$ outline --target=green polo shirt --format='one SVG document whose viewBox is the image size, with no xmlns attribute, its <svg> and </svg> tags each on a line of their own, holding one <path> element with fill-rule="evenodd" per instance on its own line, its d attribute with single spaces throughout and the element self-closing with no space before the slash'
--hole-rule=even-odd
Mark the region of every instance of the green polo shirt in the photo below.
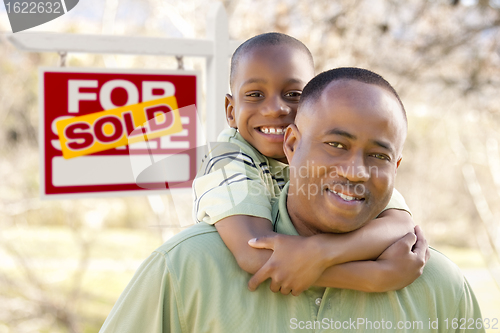
<svg viewBox="0 0 500 333">
<path fill-rule="evenodd" d="M 473 292 L 457 266 L 439 252 L 431 249 L 431 256 L 422 275 L 411 285 L 398 291 L 383 293 L 367 293 L 350 290 L 313 287 L 296 297 L 270 292 L 268 280 L 254 292 L 247 290 L 247 283 L 251 275 L 240 269 L 231 253 L 226 247 L 213 226 L 201 222 L 177 234 L 151 254 L 149 258 L 141 265 L 111 311 L 100 332 L 107 333 L 215 332 L 219 333 L 272 332 L 479 332 L 481 314 Z M 272 216 L 279 234 L 298 235 L 286 211 L 286 195 L 282 195 L 273 205 Z"/>
</svg>

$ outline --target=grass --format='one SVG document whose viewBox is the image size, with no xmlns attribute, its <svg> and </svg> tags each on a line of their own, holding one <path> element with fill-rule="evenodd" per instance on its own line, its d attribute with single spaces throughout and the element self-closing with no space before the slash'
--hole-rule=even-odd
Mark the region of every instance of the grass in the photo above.
<svg viewBox="0 0 500 333">
<path fill-rule="evenodd" d="M 74 275 L 82 252 L 77 239 L 86 239 L 90 241 L 88 266 L 81 278 L 81 293 L 75 304 L 67 305 L 80 316 L 79 327 L 80 331 L 86 333 L 96 333 L 140 263 L 157 247 L 162 243 L 161 237 L 155 229 L 108 229 L 96 230 L 88 229 L 80 230 L 77 238 L 68 228 L 56 227 L 5 228 L 2 232 L 3 243 L 11 246 L 25 257 L 28 266 L 42 283 L 43 294 L 56 304 L 65 305 L 74 287 Z M 482 310 L 483 318 L 500 318 L 500 291 L 489 274 L 481 255 L 477 250 L 451 247 L 440 247 L 435 247 L 456 263 L 463 271 L 474 291 Z M 0 280 L 1 303 L 7 304 L 39 304 L 28 299 L 36 290 L 29 292 L 23 290 L 30 283 L 22 283 L 16 286 L 8 286 L 4 280 Z M 17 281 L 26 281 L 26 276 L 18 264 L 0 245 L 0 279 L 3 274 Z M 30 325 L 30 331 L 47 332 L 68 332 L 55 316 L 50 320 L 40 320 Z M 5 313 L 0 318 L 0 332 L 25 332 L 22 325 L 12 324 Z M 8 312 L 12 315 L 20 314 L 20 310 Z M 33 313 L 40 313 L 40 309 L 35 309 Z M 489 330 L 486 332 L 498 332 L 498 330 Z M 44 318 L 51 315 L 46 313 Z"/>
<path fill-rule="evenodd" d="M 46 311 L 41 303 L 50 303 L 58 307 L 69 308 L 83 319 L 79 321 L 81 331 L 87 333 L 98 332 L 102 323 L 141 262 L 156 248 L 162 243 L 160 235 L 154 230 L 107 229 L 97 230 L 82 229 L 77 235 L 67 228 L 59 227 L 31 227 L 27 228 L 12 228 L 2 230 L 2 242 L 4 246 L 0 246 L 0 292 L 7 297 L 0 297 L 6 306 L 20 302 L 35 307 L 31 312 L 26 309 L 18 311 L 10 309 L 10 319 L 7 314 L 0 315 L 0 333 L 34 331 L 67 332 L 66 327 L 57 321 L 57 315 L 53 315 L 54 320 L 41 320 L 28 327 L 12 319 L 26 315 L 42 316 Z M 88 257 L 87 268 L 80 277 L 81 292 L 79 298 L 70 297 L 76 282 L 75 277 L 83 252 L 80 244 L 81 238 L 88 241 Z M 19 262 L 13 259 L 12 251 L 5 251 L 5 244 L 23 256 L 26 265 L 40 283 L 40 288 L 32 288 L 33 284 L 27 277 Z M 6 281 L 15 281 L 16 285 L 8 285 Z M 6 276 L 11 280 L 1 279 Z M 31 302 L 30 298 L 39 299 Z M 10 326 L 10 330 L 2 329 Z"/>
</svg>

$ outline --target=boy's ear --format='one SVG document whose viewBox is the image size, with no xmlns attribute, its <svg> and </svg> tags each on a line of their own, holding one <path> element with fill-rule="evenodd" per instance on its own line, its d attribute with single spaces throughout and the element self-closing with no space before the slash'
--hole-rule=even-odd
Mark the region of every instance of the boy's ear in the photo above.
<svg viewBox="0 0 500 333">
<path fill-rule="evenodd" d="M 233 97 L 230 94 L 226 94 L 225 99 L 225 105 L 226 119 L 229 126 L 233 128 L 237 128 L 234 111 Z"/>
<path fill-rule="evenodd" d="M 290 124 L 287 128 L 284 135 L 284 142 L 283 149 L 289 163 L 291 162 L 295 153 L 297 149 L 298 144 L 300 140 L 300 133 L 298 129 L 295 124 Z"/>
</svg>

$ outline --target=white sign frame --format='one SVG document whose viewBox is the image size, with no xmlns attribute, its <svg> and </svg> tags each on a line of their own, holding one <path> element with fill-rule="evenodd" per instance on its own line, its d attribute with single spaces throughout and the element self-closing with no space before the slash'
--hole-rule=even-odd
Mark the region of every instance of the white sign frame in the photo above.
<svg viewBox="0 0 500 333">
<path fill-rule="evenodd" d="M 74 199 L 91 198 L 116 197 L 131 196 L 158 195 L 165 194 L 167 190 L 171 193 L 186 193 L 186 191 L 191 191 L 191 188 L 178 188 L 153 190 L 147 189 L 142 190 L 122 191 L 93 192 L 83 193 L 59 194 L 46 194 L 45 171 L 45 101 L 43 79 L 45 72 L 58 72 L 95 73 L 138 74 L 152 75 L 156 74 L 171 75 L 194 75 L 196 78 L 196 104 L 197 108 L 201 99 L 201 75 L 200 71 L 192 70 L 163 70 L 119 68 L 95 68 L 63 67 L 40 67 L 38 71 L 39 75 L 39 144 L 40 156 L 39 160 L 40 166 L 40 199 L 45 200 Z M 206 144 L 206 134 L 200 120 L 199 114 L 197 111 L 197 132 L 196 142 L 198 148 Z M 196 166 L 200 165 L 200 154 L 197 154 Z"/>
</svg>

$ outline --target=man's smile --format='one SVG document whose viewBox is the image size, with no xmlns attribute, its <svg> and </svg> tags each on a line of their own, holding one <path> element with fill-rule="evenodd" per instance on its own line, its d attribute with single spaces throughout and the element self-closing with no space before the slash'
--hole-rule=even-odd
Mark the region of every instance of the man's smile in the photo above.
<svg viewBox="0 0 500 333">
<path fill-rule="evenodd" d="M 331 193 L 333 193 L 333 194 L 338 196 L 344 200 L 349 202 L 352 201 L 364 201 L 365 199 L 363 197 L 347 195 L 348 194 L 344 194 L 335 190 L 330 189 L 326 189 Z"/>
<path fill-rule="evenodd" d="M 363 185 L 363 193 L 358 193 L 357 188 L 350 184 L 335 183 L 328 185 L 325 189 L 325 193 L 331 203 L 335 206 L 342 209 L 353 210 L 359 210 L 366 202 L 366 189 Z"/>
</svg>

